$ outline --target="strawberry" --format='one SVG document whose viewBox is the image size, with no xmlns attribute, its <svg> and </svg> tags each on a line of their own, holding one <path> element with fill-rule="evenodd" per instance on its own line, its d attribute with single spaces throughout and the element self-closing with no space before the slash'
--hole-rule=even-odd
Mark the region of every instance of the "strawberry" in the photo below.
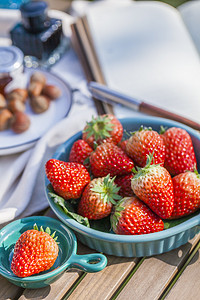
<svg viewBox="0 0 200 300">
<path fill-rule="evenodd" d="M 151 164 L 153 155 L 147 155 L 147 163 L 145 167 L 134 170 L 135 174 L 131 181 L 131 186 L 135 194 L 151 208 L 153 212 L 154 212 L 161 218 L 165 219 L 170 217 L 172 213 L 174 205 L 173 185 L 171 176 L 167 170 L 163 167 L 158 164 L 157 165 Z"/>
<path fill-rule="evenodd" d="M 116 206 L 115 205 L 111 217 L 111 225 L 113 230 L 116 234 L 127 235 L 135 235 L 146 234 L 161 231 L 164 229 L 164 224 L 162 220 L 155 214 L 151 210 L 148 206 L 135 196 L 130 197 L 126 197 L 119 201 Z"/>
<path fill-rule="evenodd" d="M 189 171 L 193 171 L 196 166 L 196 159 L 192 142 L 190 135 L 188 134 L 186 130 L 176 127 L 172 127 L 168 129 L 163 133 L 161 133 L 161 135 L 165 144 L 166 150 L 166 157 L 164 167 L 169 171 L 172 176 L 182 173 L 187 170 Z"/>
<path fill-rule="evenodd" d="M 119 120 L 113 115 L 109 114 L 105 114 L 103 115 L 98 116 L 95 118 L 93 117 L 91 121 L 87 123 L 83 131 L 82 137 L 93 149 L 95 148 L 95 144 L 100 144 L 106 141 L 108 142 L 112 142 L 116 144 L 117 144 L 121 141 L 123 134 L 123 127 Z"/>
<path fill-rule="evenodd" d="M 98 145 L 95 151 L 91 154 L 90 159 L 91 173 L 96 177 L 103 177 L 107 175 L 108 173 L 112 177 L 116 175 L 121 175 L 125 174 L 130 173 L 134 165 L 133 161 L 129 158 L 123 150 L 113 143 L 106 142 L 99 145 Z"/>
<path fill-rule="evenodd" d="M 128 140 L 127 144 L 126 145 L 126 152 L 133 160 L 136 165 L 140 167 L 144 167 L 146 163 L 147 155 L 151 153 L 154 153 L 153 158 L 154 156 L 154 163 L 164 165 L 165 155 L 165 146 L 163 141 L 158 132 L 155 131 L 150 128 L 144 128 L 142 125 L 139 130 L 132 133 L 132 135 Z"/>
<path fill-rule="evenodd" d="M 114 183 L 115 176 L 111 179 L 109 175 L 105 176 L 107 177 L 96 178 L 91 181 L 85 188 L 79 203 L 78 206 L 78 214 L 93 220 L 101 219 L 109 215 L 110 215 L 113 205 L 114 204 L 116 204 L 115 200 L 118 200 L 122 198 L 118 195 L 119 188 Z"/>
<path fill-rule="evenodd" d="M 120 147 L 125 153 L 126 151 L 126 145 L 128 141 L 128 139 L 126 140 L 121 141 L 118 143 L 118 147 Z"/>
<path fill-rule="evenodd" d="M 69 162 L 76 162 L 84 165 L 88 170 L 89 167 L 89 163 L 88 165 L 87 159 L 89 162 L 89 157 L 93 150 L 84 140 L 80 139 L 74 142 L 70 151 L 69 158 Z"/>
<path fill-rule="evenodd" d="M 58 255 L 59 249 L 55 238 L 54 240 L 55 232 L 51 235 L 50 229 L 47 227 L 45 233 L 42 227 L 40 228 L 40 232 L 35 224 L 34 229 L 28 230 L 21 234 L 15 245 L 14 249 L 14 253 L 11 264 L 11 269 L 16 276 L 21 277 L 25 277 L 40 273 L 41 272 L 50 269 L 54 264 Z"/>
<path fill-rule="evenodd" d="M 55 159 L 51 159 L 46 162 L 45 167 L 46 176 L 52 185 L 55 192 L 66 200 L 69 199 L 76 199 L 80 197 L 84 188 L 90 181 L 90 176 L 88 172 L 85 167 L 81 164 L 70 162 L 65 162 Z"/>
<path fill-rule="evenodd" d="M 132 197 L 134 195 L 133 191 L 131 187 L 131 180 L 134 176 L 134 174 L 132 173 L 128 173 L 130 174 L 127 174 L 119 176 L 116 177 L 115 182 L 120 188 L 119 193 L 117 193 L 123 197 Z"/>
<path fill-rule="evenodd" d="M 179 174 L 174 177 L 173 176 L 174 198 L 174 208 L 172 214 L 170 218 L 177 218 L 188 215 L 194 212 L 200 208 L 200 174 L 195 170 L 194 172 L 188 171 L 184 173 Z"/>
</svg>

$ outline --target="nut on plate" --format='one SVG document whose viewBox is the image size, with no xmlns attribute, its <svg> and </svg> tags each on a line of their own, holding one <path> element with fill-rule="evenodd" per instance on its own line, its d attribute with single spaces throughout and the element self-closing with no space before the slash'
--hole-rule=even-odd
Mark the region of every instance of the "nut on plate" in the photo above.
<svg viewBox="0 0 200 300">
<path fill-rule="evenodd" d="M 18 99 L 22 101 L 24 103 L 25 103 L 28 97 L 28 93 L 27 89 L 19 88 L 15 88 L 6 95 L 6 99 L 9 101 L 14 99 Z"/>
<path fill-rule="evenodd" d="M 30 80 L 30 82 L 28 88 L 28 93 L 30 97 L 36 97 L 40 95 L 46 83 L 46 78 L 44 74 L 40 72 L 35 72 L 31 75 Z"/>
<path fill-rule="evenodd" d="M 44 95 L 38 95 L 40 96 L 30 98 L 30 105 L 33 111 L 38 114 L 45 112 L 49 107 L 50 105 L 50 99 Z"/>
<path fill-rule="evenodd" d="M 31 98 L 34 97 L 36 97 L 40 95 L 43 89 L 43 85 L 44 86 L 41 82 L 33 81 L 32 83 L 31 81 L 28 87 L 28 93 Z"/>
<path fill-rule="evenodd" d="M 25 110 L 25 105 L 22 101 L 17 98 L 13 99 L 8 102 L 7 108 L 13 113 L 18 112 L 16 111 L 20 111 L 24 112 Z"/>
<path fill-rule="evenodd" d="M 30 119 L 28 115 L 23 112 L 17 111 L 14 115 L 13 121 L 11 127 L 12 130 L 16 133 L 21 133 L 27 130 L 30 126 Z"/>
<path fill-rule="evenodd" d="M 7 104 L 6 100 L 3 94 L 0 94 L 0 109 L 5 108 Z"/>
<path fill-rule="evenodd" d="M 30 79 L 30 83 L 35 82 L 39 82 L 44 86 L 46 83 L 46 78 L 44 74 L 40 72 L 36 71 L 38 72 L 34 72 L 31 76 Z"/>
<path fill-rule="evenodd" d="M 13 115 L 7 108 L 3 108 L 5 109 L 0 110 L 0 131 L 3 131 L 9 129 L 11 125 L 13 119 Z"/>
<path fill-rule="evenodd" d="M 46 95 L 48 97 L 52 100 L 59 98 L 61 95 L 61 91 L 57 86 L 53 85 L 46 84 L 43 89 L 42 92 L 42 94 Z"/>
</svg>

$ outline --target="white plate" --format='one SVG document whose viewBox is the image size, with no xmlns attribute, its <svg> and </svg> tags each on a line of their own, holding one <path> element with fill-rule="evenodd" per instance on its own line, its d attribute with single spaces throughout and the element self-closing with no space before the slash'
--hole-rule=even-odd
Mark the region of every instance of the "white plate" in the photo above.
<svg viewBox="0 0 200 300">
<path fill-rule="evenodd" d="M 50 72 L 40 70 L 40 72 L 43 72 L 47 79 L 47 83 L 55 85 L 59 87 L 62 93 L 61 97 L 55 100 L 51 101 L 51 105 L 47 111 L 41 114 L 35 114 L 31 109 L 29 105 L 28 100 L 26 106 L 26 113 L 30 116 L 31 124 L 29 129 L 23 133 L 19 134 L 14 133 L 11 129 L 4 131 L 0 132 L 0 155 L 4 155 L 21 152 L 33 146 L 37 140 L 41 137 L 54 125 L 59 121 L 65 117 L 69 113 L 72 103 L 72 97 L 71 90 L 67 83 L 60 78 L 56 75 Z M 26 85 L 29 80 L 31 74 L 37 70 L 35 69 L 25 69 L 25 81 L 22 85 Z"/>
</svg>

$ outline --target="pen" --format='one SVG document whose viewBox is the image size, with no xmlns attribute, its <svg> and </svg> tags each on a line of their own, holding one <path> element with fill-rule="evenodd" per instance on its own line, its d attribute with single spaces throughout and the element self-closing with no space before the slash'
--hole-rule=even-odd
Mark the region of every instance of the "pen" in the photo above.
<svg viewBox="0 0 200 300">
<path fill-rule="evenodd" d="M 93 97 L 103 102 L 111 104 L 120 104 L 130 108 L 136 111 L 148 114 L 154 116 L 156 116 L 170 119 L 184 124 L 193 128 L 197 130 L 200 130 L 200 123 L 195 122 L 182 116 L 156 106 L 145 102 L 142 100 L 131 97 L 122 93 L 109 88 L 106 85 L 100 84 L 96 82 L 91 81 L 88 85 L 89 90 L 92 96 Z"/>
</svg>

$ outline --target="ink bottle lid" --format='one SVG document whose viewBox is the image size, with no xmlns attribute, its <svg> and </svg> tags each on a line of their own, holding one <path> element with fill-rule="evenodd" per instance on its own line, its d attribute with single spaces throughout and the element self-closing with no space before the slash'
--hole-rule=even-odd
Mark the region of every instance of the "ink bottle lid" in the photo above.
<svg viewBox="0 0 200 300">
<path fill-rule="evenodd" d="M 20 9 L 21 15 L 21 21 L 24 28 L 31 33 L 38 33 L 43 31 L 47 29 L 50 25 L 49 19 L 47 14 L 48 6 L 46 2 L 44 1 L 31 1 L 21 5 Z"/>
<path fill-rule="evenodd" d="M 4 47 L 0 47 L 0 93 L 4 94 L 4 91 L 7 85 L 12 81 L 18 76 L 23 73 L 24 66 L 23 65 L 24 56 L 22 51 L 18 48 L 14 46 L 6 46 Z"/>
</svg>

